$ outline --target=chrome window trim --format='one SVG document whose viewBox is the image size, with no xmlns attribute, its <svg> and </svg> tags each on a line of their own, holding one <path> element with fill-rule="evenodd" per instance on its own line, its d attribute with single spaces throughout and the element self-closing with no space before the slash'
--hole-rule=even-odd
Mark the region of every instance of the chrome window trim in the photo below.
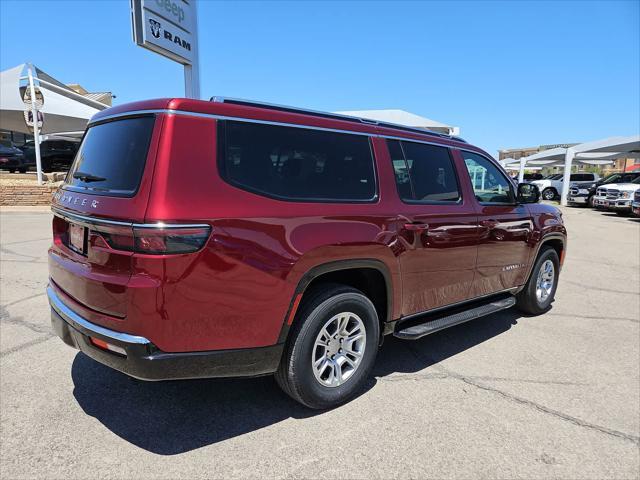
<svg viewBox="0 0 640 480">
<path fill-rule="evenodd" d="M 464 143 L 457 140 L 444 137 L 442 138 L 443 142 L 431 141 L 406 137 L 356 131 L 352 130 L 336 129 L 304 124 L 296 124 L 266 120 L 221 115 L 170 109 L 151 109 L 149 110 L 140 110 L 123 112 L 105 116 L 98 119 L 91 119 L 88 124 L 87 128 L 94 124 L 113 119 L 124 117 L 148 114 L 161 114 L 190 116 L 220 120 L 226 120 L 289 127 L 323 131 L 381 138 L 410 141 L 444 147 L 462 149 L 462 148 L 456 145 L 450 145 L 445 142 L 450 139 L 452 142 Z M 421 132 L 407 132 L 410 134 L 421 135 Z M 476 153 L 474 150 L 468 149 L 469 152 Z M 430 134 L 425 131 L 425 135 Z"/>
<path fill-rule="evenodd" d="M 210 228 L 210 225 L 206 224 L 184 224 L 157 222 L 158 223 L 137 223 L 120 221 L 105 219 L 73 213 L 66 210 L 54 207 L 51 207 L 53 214 L 59 217 L 81 224 L 88 226 L 93 225 L 111 225 L 135 228 L 149 228 L 162 229 L 185 228 Z"/>
<path fill-rule="evenodd" d="M 142 345 L 147 345 L 152 344 L 147 338 L 114 331 L 94 324 L 88 321 L 79 315 L 66 305 L 57 294 L 50 285 L 47 288 L 47 294 L 50 305 L 63 319 L 73 327 L 77 328 L 78 326 L 90 332 L 124 343 Z"/>
</svg>

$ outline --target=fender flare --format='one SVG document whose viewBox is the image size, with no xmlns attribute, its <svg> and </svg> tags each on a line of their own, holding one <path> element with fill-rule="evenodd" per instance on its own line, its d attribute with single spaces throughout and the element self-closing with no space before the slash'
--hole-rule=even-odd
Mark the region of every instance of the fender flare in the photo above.
<svg viewBox="0 0 640 480">
<path fill-rule="evenodd" d="M 385 288 L 387 296 L 387 307 L 386 318 L 382 319 L 382 326 L 391 319 L 393 310 L 393 288 L 392 277 L 388 267 L 383 261 L 372 258 L 362 258 L 360 259 L 349 259 L 333 261 L 316 265 L 303 274 L 297 285 L 283 321 L 280 333 L 278 339 L 278 343 L 285 342 L 302 297 L 307 288 L 312 281 L 324 274 L 344 270 L 349 270 L 363 268 L 368 268 L 373 269 L 381 273 L 385 282 Z"/>
<path fill-rule="evenodd" d="M 540 251 L 544 245 L 549 243 L 550 240 L 560 240 L 562 243 L 563 251 L 566 250 L 567 239 L 565 235 L 561 233 L 553 232 L 547 234 L 543 236 L 537 244 L 536 249 L 534 254 L 531 258 L 531 260 L 525 280 L 524 284 L 517 289 L 515 293 L 519 293 L 525 286 L 528 282 L 532 273 L 535 262 L 539 255 Z"/>
</svg>

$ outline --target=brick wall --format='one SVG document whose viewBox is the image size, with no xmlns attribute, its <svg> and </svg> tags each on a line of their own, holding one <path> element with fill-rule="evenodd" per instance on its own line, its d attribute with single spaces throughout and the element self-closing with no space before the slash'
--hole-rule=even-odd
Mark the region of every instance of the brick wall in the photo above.
<svg viewBox="0 0 640 480">
<path fill-rule="evenodd" d="M 6 185 L 2 184 L 0 187 L 0 206 L 23 206 L 50 205 L 53 193 L 57 190 L 58 185 Z"/>
</svg>

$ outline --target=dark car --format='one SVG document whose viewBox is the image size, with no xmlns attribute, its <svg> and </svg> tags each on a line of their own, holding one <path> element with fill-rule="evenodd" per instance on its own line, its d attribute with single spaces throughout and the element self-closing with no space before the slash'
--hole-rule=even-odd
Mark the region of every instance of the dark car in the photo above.
<svg viewBox="0 0 640 480">
<path fill-rule="evenodd" d="M 525 173 L 523 177 L 523 180 L 528 182 L 531 181 L 536 180 L 540 180 L 544 178 L 544 176 L 542 174 L 538 173 Z"/>
<path fill-rule="evenodd" d="M 598 187 L 607 184 L 629 183 L 640 177 L 640 171 L 633 172 L 614 173 L 596 182 L 584 184 L 574 185 L 570 188 L 567 200 L 570 205 L 576 205 L 594 207 L 594 199 Z"/>
<path fill-rule="evenodd" d="M 0 140 L 0 169 L 7 170 L 12 173 L 18 171 L 23 173 L 28 170 L 24 164 L 24 153 L 9 140 Z"/>
<path fill-rule="evenodd" d="M 64 140 L 44 140 L 40 145 L 41 164 L 43 172 L 50 172 L 56 170 L 60 170 L 65 171 L 69 169 L 72 163 L 79 146 L 79 142 Z M 25 165 L 28 167 L 36 167 L 35 143 L 32 141 L 26 143 L 22 148 L 25 158 Z"/>
<path fill-rule="evenodd" d="M 566 231 L 558 208 L 539 203 L 540 191 L 530 184 L 513 185 L 502 167 L 488 153 L 458 138 L 412 128 L 332 114 L 232 100 L 159 99 L 110 108 L 93 117 L 68 177 L 53 199 L 53 244 L 49 251 L 49 299 L 54 330 L 67 343 L 97 361 L 136 378 L 155 380 L 274 374 L 285 393 L 311 408 L 331 408 L 353 398 L 366 384 L 384 335 L 410 340 L 513 306 L 533 315 L 547 311 L 553 301 L 564 256 Z"/>
</svg>

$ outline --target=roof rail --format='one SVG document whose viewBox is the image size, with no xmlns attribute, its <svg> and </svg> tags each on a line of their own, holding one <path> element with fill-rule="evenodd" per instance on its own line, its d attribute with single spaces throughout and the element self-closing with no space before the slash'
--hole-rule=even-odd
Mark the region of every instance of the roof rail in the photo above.
<svg viewBox="0 0 640 480">
<path fill-rule="evenodd" d="M 214 96 L 210 98 L 211 102 L 250 106 L 295 113 L 308 114 L 315 116 L 354 122 L 401 130 L 411 132 L 430 135 L 442 138 L 450 139 L 465 143 L 467 143 L 465 140 L 459 137 L 425 129 L 387 122 L 382 122 L 374 120 L 334 113 L 301 108 L 243 99 Z"/>
</svg>

